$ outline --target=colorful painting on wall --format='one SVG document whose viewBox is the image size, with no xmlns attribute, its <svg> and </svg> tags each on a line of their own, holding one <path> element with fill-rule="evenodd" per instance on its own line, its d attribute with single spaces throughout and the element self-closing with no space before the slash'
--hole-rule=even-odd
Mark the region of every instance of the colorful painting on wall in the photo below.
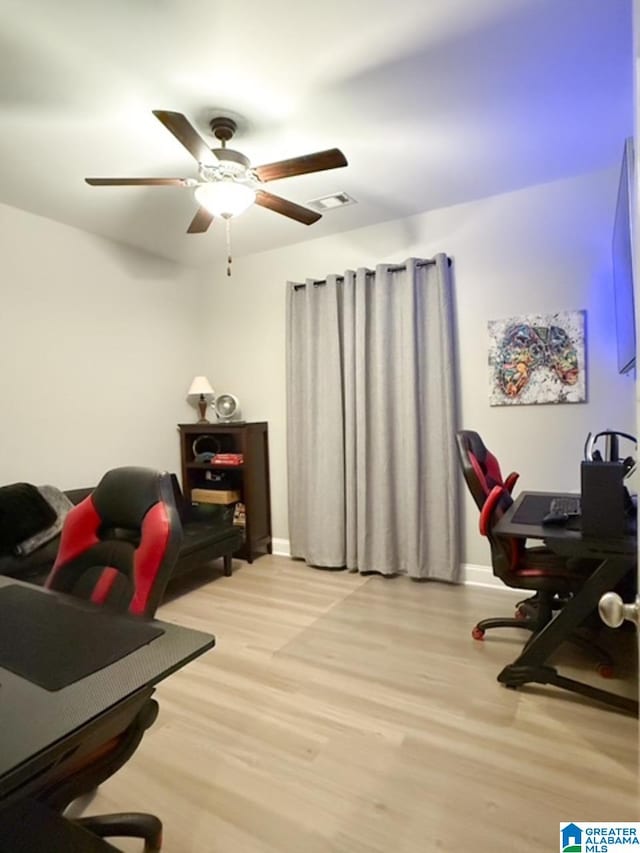
<svg viewBox="0 0 640 853">
<path fill-rule="evenodd" d="M 571 311 L 545 315 L 528 315 L 489 322 L 490 404 L 494 406 L 557 403 L 576 403 L 586 401 L 585 350 L 585 311 Z"/>
</svg>

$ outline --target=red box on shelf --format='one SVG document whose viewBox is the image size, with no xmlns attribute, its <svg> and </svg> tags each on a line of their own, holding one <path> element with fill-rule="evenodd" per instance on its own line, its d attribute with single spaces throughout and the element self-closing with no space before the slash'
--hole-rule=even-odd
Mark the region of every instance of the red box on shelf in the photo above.
<svg viewBox="0 0 640 853">
<path fill-rule="evenodd" d="M 243 464 L 243 454 L 237 453 L 217 453 L 212 457 L 211 462 L 212 465 L 221 465 L 238 466 Z"/>
</svg>

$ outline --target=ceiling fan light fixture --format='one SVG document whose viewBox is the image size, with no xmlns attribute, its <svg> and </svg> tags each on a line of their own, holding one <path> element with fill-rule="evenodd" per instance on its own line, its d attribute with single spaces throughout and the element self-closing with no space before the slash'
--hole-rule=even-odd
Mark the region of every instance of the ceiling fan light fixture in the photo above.
<svg viewBox="0 0 640 853">
<path fill-rule="evenodd" d="M 256 194 L 255 190 L 248 185 L 231 180 L 226 179 L 203 184 L 195 188 L 195 197 L 198 203 L 215 216 L 227 219 L 237 216 L 245 211 L 255 202 Z"/>
<path fill-rule="evenodd" d="M 235 119 L 228 115 L 216 115 L 209 123 L 212 133 L 220 143 L 220 147 L 212 149 L 183 113 L 165 110 L 153 110 L 153 114 L 198 163 L 198 178 L 170 177 L 100 178 L 84 178 L 90 186 L 174 186 L 193 189 L 199 206 L 187 229 L 187 234 L 204 234 L 217 216 L 225 220 L 227 237 L 227 254 L 230 262 L 230 221 L 254 204 L 272 211 L 307 226 L 317 222 L 327 208 L 354 202 L 346 193 L 335 194 L 331 199 L 323 198 L 320 207 L 315 210 L 264 190 L 264 183 L 348 166 L 348 160 L 337 147 L 256 166 L 241 152 L 226 147 L 238 128 Z"/>
</svg>

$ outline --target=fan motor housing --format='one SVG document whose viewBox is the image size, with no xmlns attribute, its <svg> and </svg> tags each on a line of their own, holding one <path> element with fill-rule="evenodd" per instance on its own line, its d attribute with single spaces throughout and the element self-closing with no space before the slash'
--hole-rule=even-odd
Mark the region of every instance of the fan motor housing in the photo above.
<svg viewBox="0 0 640 853">
<path fill-rule="evenodd" d="M 238 398 L 231 394 L 225 393 L 218 396 L 215 401 L 214 406 L 216 416 L 219 422 L 225 423 L 239 421 L 241 417 L 240 407 Z"/>
<path fill-rule="evenodd" d="M 233 136 L 237 129 L 237 124 L 232 118 L 225 116 L 219 116 L 213 118 L 210 122 L 210 128 L 215 137 L 221 141 L 228 142 Z"/>
</svg>

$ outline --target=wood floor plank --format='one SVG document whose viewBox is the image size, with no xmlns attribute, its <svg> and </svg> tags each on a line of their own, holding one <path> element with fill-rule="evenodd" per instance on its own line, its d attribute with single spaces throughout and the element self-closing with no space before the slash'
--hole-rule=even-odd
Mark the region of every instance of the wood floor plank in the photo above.
<svg viewBox="0 0 640 853">
<path fill-rule="evenodd" d="M 471 847 L 481 853 L 511 853 L 516 838 L 529 853 L 556 850 L 560 820 L 640 820 L 638 805 L 638 733 L 637 720 L 546 686 L 510 691 L 496 683 L 497 672 L 515 657 L 526 635 L 515 630 L 490 632 L 483 643 L 473 642 L 469 631 L 478 617 L 510 613 L 515 597 L 512 593 L 315 570 L 285 558 L 264 557 L 250 565 L 237 562 L 232 578 L 194 576 L 160 608 L 160 618 L 217 634 L 218 647 L 159 686 L 160 717 L 130 762 L 101 788 L 86 812 L 145 809 L 160 815 L 165 825 L 165 853 L 423 853 L 431 850 L 452 853 Z M 638 689 L 634 637 L 615 639 L 621 677 L 604 685 L 631 695 Z M 559 656 L 563 671 L 602 686 L 591 658 L 568 647 Z M 123 851 L 139 850 L 139 845 L 122 841 Z"/>
</svg>

